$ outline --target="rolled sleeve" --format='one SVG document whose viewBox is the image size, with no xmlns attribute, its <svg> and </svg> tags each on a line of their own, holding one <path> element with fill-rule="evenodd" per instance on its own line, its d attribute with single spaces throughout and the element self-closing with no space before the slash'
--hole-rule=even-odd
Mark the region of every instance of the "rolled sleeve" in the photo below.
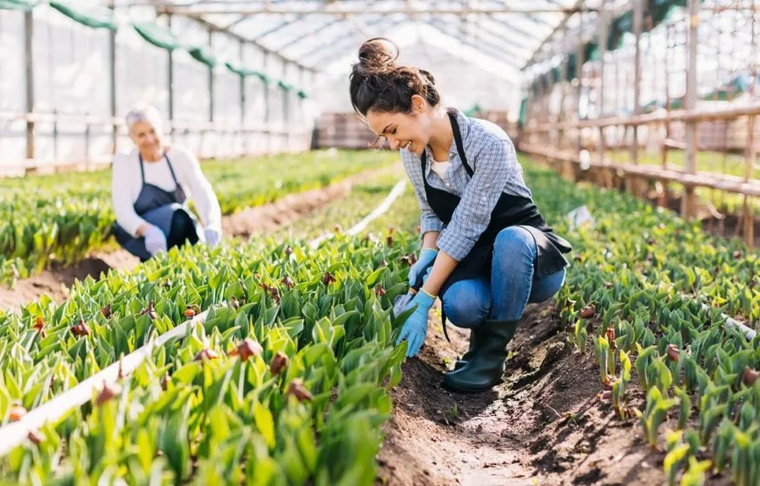
<svg viewBox="0 0 760 486">
<path fill-rule="evenodd" d="M 437 242 L 439 249 L 458 261 L 464 260 L 489 224 L 491 219 L 491 214 L 501 195 L 510 174 L 516 163 L 514 148 L 509 140 L 497 140 L 488 144 L 472 159 L 475 165 L 473 176 L 467 185 L 463 193 L 459 204 L 453 213 L 452 220 L 441 233 Z"/>
<path fill-rule="evenodd" d="M 443 228 L 443 224 L 441 220 L 431 211 L 429 213 L 425 212 L 422 213 L 420 221 L 420 234 L 424 236 L 426 233 L 433 232 L 441 232 Z"/>
</svg>

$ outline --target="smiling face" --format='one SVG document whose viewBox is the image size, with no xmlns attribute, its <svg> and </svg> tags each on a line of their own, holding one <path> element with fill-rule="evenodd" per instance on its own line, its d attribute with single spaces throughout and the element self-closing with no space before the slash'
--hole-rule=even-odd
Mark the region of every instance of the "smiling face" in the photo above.
<svg viewBox="0 0 760 486">
<path fill-rule="evenodd" d="M 161 133 L 154 123 L 146 119 L 139 121 L 133 123 L 130 128 L 130 136 L 132 140 L 138 148 L 141 154 L 146 161 L 152 161 L 159 160 L 162 155 L 162 144 Z"/>
<path fill-rule="evenodd" d="M 367 114 L 366 119 L 369 126 L 378 136 L 387 139 L 391 149 L 396 150 L 405 149 L 420 156 L 431 139 L 433 128 L 430 107 L 421 96 L 415 95 L 412 98 L 412 109 L 410 113 L 394 112 L 381 112 L 371 109 Z"/>
</svg>

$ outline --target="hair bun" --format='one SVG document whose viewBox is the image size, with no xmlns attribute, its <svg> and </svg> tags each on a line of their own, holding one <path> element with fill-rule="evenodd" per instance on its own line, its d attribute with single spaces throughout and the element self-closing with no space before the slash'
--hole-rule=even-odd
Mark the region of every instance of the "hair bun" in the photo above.
<svg viewBox="0 0 760 486">
<path fill-rule="evenodd" d="M 386 73 L 392 71 L 396 66 L 396 60 L 399 54 L 399 50 L 395 43 L 384 37 L 380 37 L 366 40 L 359 49 L 359 61 L 358 70 L 364 74 L 371 74 Z"/>
</svg>

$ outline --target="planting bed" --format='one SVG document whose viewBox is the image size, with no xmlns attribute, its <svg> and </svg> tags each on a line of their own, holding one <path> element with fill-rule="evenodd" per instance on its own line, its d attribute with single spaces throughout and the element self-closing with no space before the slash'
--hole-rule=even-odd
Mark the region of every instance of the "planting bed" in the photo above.
<svg viewBox="0 0 760 486">
<path fill-rule="evenodd" d="M 442 374 L 467 349 L 466 332 L 450 327 L 451 344 L 442 339 L 439 314 L 433 311 L 428 339 L 419 357 L 401 364 L 404 345 L 396 348 L 394 339 L 403 320 L 388 316 L 393 297 L 405 291 L 406 255 L 418 248 L 416 200 L 410 188 L 360 236 L 348 237 L 343 231 L 383 200 L 400 175 L 392 171 L 360 185 L 345 199 L 316 211 L 308 221 L 284 228 L 271 239 L 173 251 L 128 273 L 110 272 L 104 279 L 76 284 L 62 307 L 44 300 L 25 307 L 19 315 L 0 315 L 0 362 L 4 363 L 0 395 L 0 415 L 8 423 L 14 402 L 30 410 L 203 309 L 213 308 L 204 324 L 157 350 L 136 372 L 121 379 L 113 396 L 100 394 L 56 425 L 42 428 L 0 462 L 0 470 L 10 482 L 47 482 L 52 478 L 122 478 L 129 482 L 215 483 L 227 480 L 257 484 L 646 484 L 755 484 L 760 474 L 760 385 L 755 379 L 760 363 L 759 343 L 723 326 L 726 314 L 755 327 L 760 309 L 758 253 L 739 242 L 716 239 L 669 213 L 615 192 L 566 183 L 522 158 L 535 200 L 551 225 L 575 245 L 565 287 L 553 302 L 528 306 L 510 350 L 505 381 L 491 392 L 470 396 L 451 394 L 438 387 Z M 569 227 L 563 215 L 585 203 L 595 218 L 594 227 Z M 304 238 L 335 231 L 336 223 L 342 230 L 313 250 Z M 288 355 L 288 364 L 279 374 L 276 353 Z"/>
</svg>

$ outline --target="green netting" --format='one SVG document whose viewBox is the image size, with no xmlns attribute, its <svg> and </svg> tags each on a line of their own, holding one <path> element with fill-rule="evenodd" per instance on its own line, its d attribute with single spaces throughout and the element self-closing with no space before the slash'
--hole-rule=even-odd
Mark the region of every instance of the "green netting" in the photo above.
<svg viewBox="0 0 760 486">
<path fill-rule="evenodd" d="M 291 85 L 282 80 L 279 80 L 277 84 L 278 84 L 278 86 L 284 90 L 289 92 L 294 90 L 294 86 Z"/>
<path fill-rule="evenodd" d="M 644 0 L 644 15 L 650 15 L 652 22 L 648 26 L 646 22 L 642 25 L 643 33 L 653 29 L 668 19 L 677 7 L 687 7 L 687 0 Z M 621 47 L 626 33 L 633 33 L 633 12 L 628 10 L 611 21 L 606 42 L 606 49 L 612 51 Z M 584 62 L 599 60 L 599 42 L 590 42 L 584 46 Z M 571 52 L 565 57 L 568 64 L 566 80 L 570 81 L 576 77 L 576 62 L 577 56 L 576 52 Z M 548 79 L 535 79 L 531 87 L 535 94 L 539 91 L 542 84 L 547 85 Z M 560 78 L 555 74 L 551 74 L 556 81 Z M 544 72 L 540 77 L 546 76 Z"/>
<path fill-rule="evenodd" d="M 224 64 L 227 69 L 233 73 L 243 77 L 249 76 L 249 75 L 253 74 L 253 71 L 228 61 L 224 63 Z"/>
<path fill-rule="evenodd" d="M 86 14 L 78 11 L 63 3 L 56 1 L 50 1 L 50 6 L 75 21 L 88 27 L 98 29 L 104 28 L 114 31 L 118 28 L 111 11 L 98 14 Z"/>
<path fill-rule="evenodd" d="M 132 25 L 137 33 L 149 43 L 157 47 L 172 51 L 180 47 L 180 45 L 173 33 L 167 29 L 151 23 L 137 23 Z"/>
<path fill-rule="evenodd" d="M 14 10 L 27 11 L 31 10 L 41 3 L 41 0 L 37 1 L 27 0 L 0 0 L 0 10 Z"/>
<path fill-rule="evenodd" d="M 261 72 L 256 71 L 252 71 L 251 74 L 259 78 L 262 82 L 266 83 L 270 83 L 270 78 L 265 74 Z"/>
<path fill-rule="evenodd" d="M 217 62 L 217 58 L 211 53 L 202 46 L 192 46 L 187 48 L 188 53 L 196 60 L 212 68 L 216 66 Z"/>
</svg>

